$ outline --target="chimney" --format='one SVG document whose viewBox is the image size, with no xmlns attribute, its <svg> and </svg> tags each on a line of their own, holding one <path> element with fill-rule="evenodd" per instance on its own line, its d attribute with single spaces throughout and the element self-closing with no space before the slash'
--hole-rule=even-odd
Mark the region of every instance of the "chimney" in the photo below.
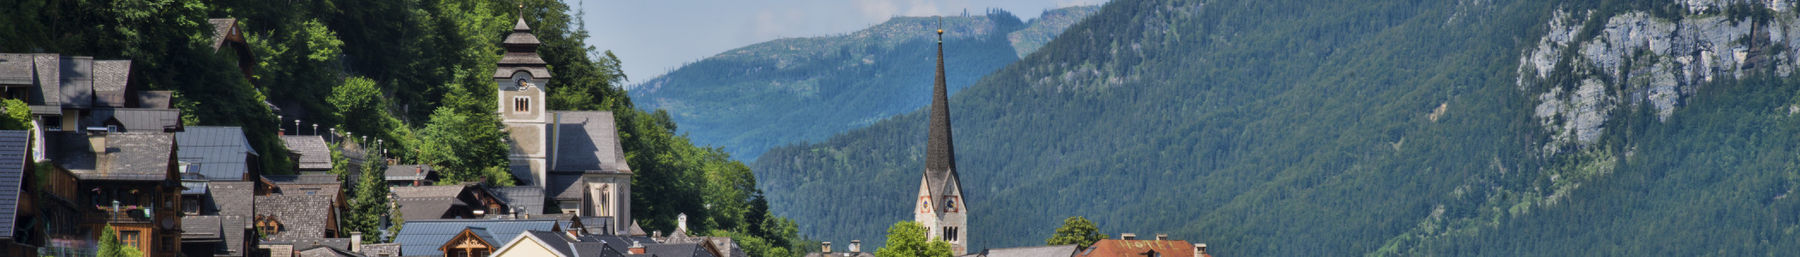
<svg viewBox="0 0 1800 257">
<path fill-rule="evenodd" d="M 637 241 L 633 241 L 631 246 L 627 249 L 630 254 L 646 254 L 646 248 Z"/>
<path fill-rule="evenodd" d="M 1203 243 L 1197 243 L 1193 245 L 1196 249 L 1195 253 L 1195 257 L 1202 257 L 1209 256 L 1206 252 L 1207 245 Z"/>
<path fill-rule="evenodd" d="M 359 231 L 351 232 L 350 252 L 361 252 L 361 248 L 363 233 Z"/>
<path fill-rule="evenodd" d="M 832 253 L 832 251 L 831 242 L 827 241 L 821 243 L 821 253 L 828 254 Z"/>
<path fill-rule="evenodd" d="M 1120 239 L 1123 240 L 1136 240 L 1136 235 L 1133 233 L 1122 233 Z"/>
<path fill-rule="evenodd" d="M 849 246 L 849 252 L 853 255 L 860 253 L 860 240 L 852 240 L 850 245 Z"/>
<path fill-rule="evenodd" d="M 1155 240 L 1168 240 L 1168 234 L 1164 233 L 1159 233 L 1155 234 Z"/>
</svg>

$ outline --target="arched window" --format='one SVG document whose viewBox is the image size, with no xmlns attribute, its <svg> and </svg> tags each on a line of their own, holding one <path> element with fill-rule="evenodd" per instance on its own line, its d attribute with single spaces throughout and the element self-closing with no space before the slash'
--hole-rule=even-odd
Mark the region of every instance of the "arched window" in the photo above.
<svg viewBox="0 0 1800 257">
<path fill-rule="evenodd" d="M 531 108 L 530 98 L 523 96 L 514 96 L 513 108 L 514 112 L 530 112 Z"/>
</svg>

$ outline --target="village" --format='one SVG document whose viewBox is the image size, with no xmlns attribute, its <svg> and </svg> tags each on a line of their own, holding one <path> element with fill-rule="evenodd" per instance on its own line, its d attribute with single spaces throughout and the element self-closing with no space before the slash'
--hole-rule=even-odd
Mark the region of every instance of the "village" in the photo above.
<svg viewBox="0 0 1800 257">
<path fill-rule="evenodd" d="M 0 84 L 5 98 L 25 101 L 31 118 L 29 129 L 0 131 L 0 232 L 0 254 L 7 256 L 96 256 L 104 233 L 146 257 L 240 256 L 477 257 L 544 256 L 573 257 L 604 256 L 738 257 L 749 256 L 731 237 L 703 235 L 689 229 L 685 213 L 672 231 L 647 231 L 632 216 L 632 171 L 611 112 L 547 110 L 545 85 L 555 78 L 537 50 L 540 42 L 522 16 L 502 42 L 505 52 L 493 73 L 498 114 L 512 145 L 510 173 L 518 184 L 504 187 L 482 181 L 440 184 L 439 167 L 381 158 L 387 151 L 368 139 L 294 118 L 281 119 L 280 141 L 292 154 L 277 156 L 256 152 L 240 126 L 185 126 L 169 91 L 143 90 L 130 83 L 132 60 L 107 60 L 50 53 L 0 53 Z M 965 206 L 952 143 L 940 28 L 927 160 L 913 214 L 929 239 L 947 242 L 955 256 L 1208 256 L 1205 244 L 1171 239 L 1162 233 L 1147 239 L 1128 233 L 1086 244 L 970 249 L 968 225 L 976 216 Z M 360 182 L 341 178 L 330 170 L 350 170 L 350 179 L 374 172 L 384 178 L 392 208 L 381 219 L 382 234 L 368 234 L 343 228 L 353 199 L 345 193 Z M 245 44 L 236 19 L 212 19 L 214 51 L 236 51 L 242 73 L 251 75 L 255 55 Z M 877 256 L 855 239 L 840 250 L 827 241 L 807 256 Z M 291 158 L 293 174 L 270 174 L 261 166 L 267 158 Z M 335 151 L 347 161 L 334 161 Z"/>
</svg>

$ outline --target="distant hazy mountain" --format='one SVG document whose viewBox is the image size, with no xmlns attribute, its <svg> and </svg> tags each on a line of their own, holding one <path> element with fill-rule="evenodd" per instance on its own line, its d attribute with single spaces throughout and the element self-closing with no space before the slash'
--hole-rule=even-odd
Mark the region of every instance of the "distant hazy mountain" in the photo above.
<svg viewBox="0 0 1800 257">
<path fill-rule="evenodd" d="M 1172 238 L 1208 243 L 1215 256 L 1770 256 L 1800 252 L 1800 107 L 1800 12 L 1788 1 L 1510 1 L 1114 0 L 1043 47 L 953 96 L 950 104 L 972 248 L 1041 245 L 1066 216 L 1082 215 L 1097 222 L 1104 233 L 1170 233 Z M 890 224 L 911 219 L 926 143 L 926 116 L 917 110 L 820 141 L 771 149 L 753 164 L 774 211 L 796 219 L 803 233 L 822 241 L 879 241 Z M 931 90 L 910 88 L 892 97 L 926 100 Z M 947 46 L 974 44 L 949 40 Z"/>
<path fill-rule="evenodd" d="M 909 93 L 930 89 L 938 18 L 925 17 L 899 17 L 867 29 L 843 35 L 775 40 L 731 50 L 682 67 L 637 85 L 629 92 L 642 109 L 665 109 L 696 143 L 723 147 L 736 158 L 753 159 L 772 146 L 820 140 L 834 133 L 860 127 L 925 106 L 929 98 Z M 1045 12 L 1045 16 L 1028 24 L 1004 11 L 991 11 L 985 15 L 945 17 L 940 21 L 946 30 L 947 65 L 953 68 L 947 77 L 952 92 L 973 84 L 979 78 L 1018 59 L 1014 44 L 1039 44 L 1091 10 L 1096 7 L 1073 7 Z M 1031 31 L 1020 43 L 1009 39 L 1009 33 Z"/>
</svg>

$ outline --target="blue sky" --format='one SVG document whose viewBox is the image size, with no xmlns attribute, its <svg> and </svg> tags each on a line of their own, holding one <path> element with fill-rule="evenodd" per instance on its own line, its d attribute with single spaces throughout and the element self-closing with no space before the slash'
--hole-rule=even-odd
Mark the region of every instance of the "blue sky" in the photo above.
<svg viewBox="0 0 1800 257">
<path fill-rule="evenodd" d="M 572 8 L 585 10 L 585 22 L 591 36 L 587 44 L 603 50 L 612 50 L 621 60 L 631 84 L 647 80 L 687 63 L 735 48 L 780 38 L 824 36 L 851 32 L 877 24 L 895 16 L 959 15 L 965 10 L 976 15 L 990 8 L 1004 9 L 1026 20 L 1035 18 L 1045 10 L 1068 6 L 1101 4 L 1107 0 L 792 0 L 778 1 L 756 0 L 580 0 L 571 2 Z"/>
</svg>

